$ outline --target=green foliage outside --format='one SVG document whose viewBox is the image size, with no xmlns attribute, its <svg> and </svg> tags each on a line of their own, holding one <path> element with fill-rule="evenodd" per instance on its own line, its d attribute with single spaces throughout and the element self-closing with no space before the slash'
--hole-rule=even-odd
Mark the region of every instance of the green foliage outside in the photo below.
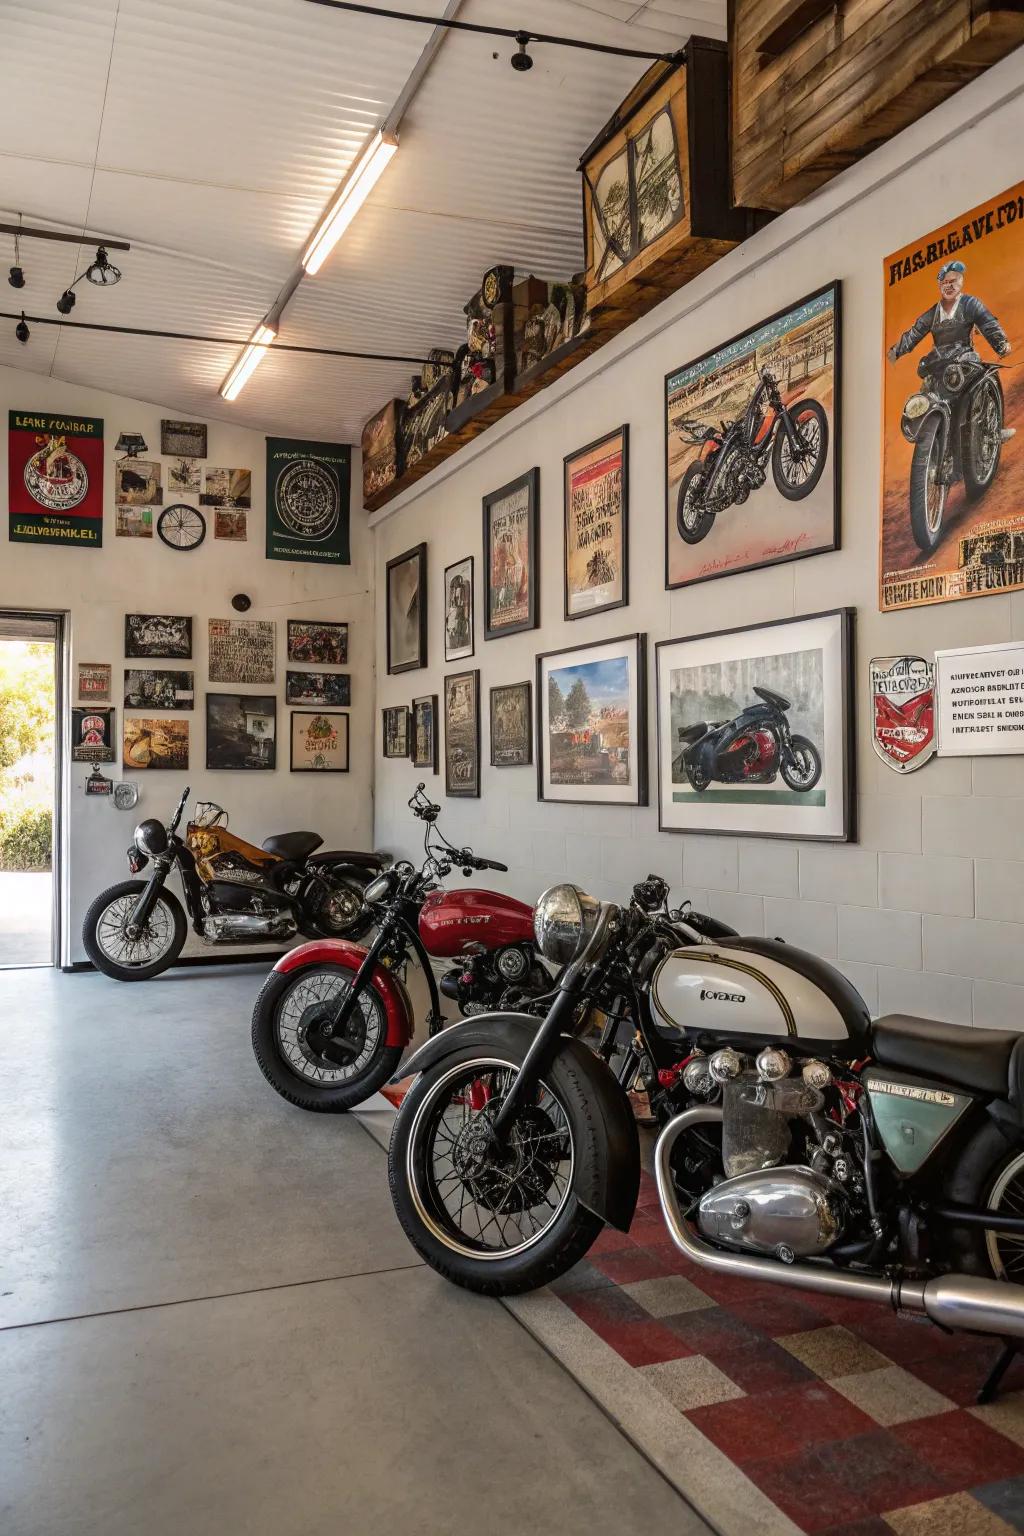
<svg viewBox="0 0 1024 1536">
<path fill-rule="evenodd" d="M 8 641 L 0 644 L 0 870 L 46 870 L 51 866 L 54 757 L 54 652 L 52 644 L 29 641 Z"/>
</svg>

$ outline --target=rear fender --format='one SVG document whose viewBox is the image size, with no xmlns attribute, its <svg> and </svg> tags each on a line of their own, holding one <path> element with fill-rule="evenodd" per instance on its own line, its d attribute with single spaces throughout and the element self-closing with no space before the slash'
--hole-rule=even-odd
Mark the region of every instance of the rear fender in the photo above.
<svg viewBox="0 0 1024 1536">
<path fill-rule="evenodd" d="M 275 973 L 286 974 L 305 968 L 326 964 L 338 966 L 356 972 L 365 960 L 367 949 L 350 941 L 321 939 L 297 946 L 280 959 L 273 968 Z M 384 1005 L 387 1024 L 386 1040 L 389 1046 L 406 1046 L 412 1038 L 414 1026 L 413 1007 L 407 990 L 396 974 L 377 964 L 371 976 L 371 983 Z"/>
</svg>

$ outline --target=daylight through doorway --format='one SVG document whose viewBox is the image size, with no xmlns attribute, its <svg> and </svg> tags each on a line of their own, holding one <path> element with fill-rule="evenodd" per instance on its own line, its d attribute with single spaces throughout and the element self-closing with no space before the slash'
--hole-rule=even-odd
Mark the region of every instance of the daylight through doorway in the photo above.
<svg viewBox="0 0 1024 1536">
<path fill-rule="evenodd" d="M 55 961 L 54 917 L 57 771 L 56 704 L 60 650 L 58 618 L 0 613 L 0 968 L 52 965 Z"/>
</svg>

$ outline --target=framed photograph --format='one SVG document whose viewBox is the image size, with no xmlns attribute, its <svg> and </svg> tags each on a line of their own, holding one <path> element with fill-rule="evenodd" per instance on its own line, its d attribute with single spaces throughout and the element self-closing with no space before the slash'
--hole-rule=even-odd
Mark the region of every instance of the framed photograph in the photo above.
<svg viewBox="0 0 1024 1536">
<path fill-rule="evenodd" d="M 276 697 L 272 695 L 206 693 L 206 765 L 208 770 L 226 769 L 239 770 L 275 769 L 276 765 Z"/>
<path fill-rule="evenodd" d="M 405 705 L 385 707 L 382 711 L 382 735 L 383 757 L 388 758 L 408 758 L 410 754 L 409 747 L 409 708 Z"/>
<path fill-rule="evenodd" d="M 390 675 L 423 667 L 427 665 L 427 574 L 426 543 L 420 544 L 387 562 L 386 573 L 387 670 Z"/>
<path fill-rule="evenodd" d="M 208 674 L 210 683 L 265 684 L 274 682 L 276 674 L 276 621 L 244 619 L 209 619 Z"/>
<path fill-rule="evenodd" d="M 413 700 L 411 714 L 411 757 L 414 766 L 425 768 L 436 774 L 438 770 L 438 735 L 437 731 L 438 709 L 438 697 L 433 695 L 419 697 Z"/>
<path fill-rule="evenodd" d="M 484 638 L 490 640 L 537 627 L 539 623 L 538 527 L 539 489 L 539 469 L 535 467 L 522 476 L 483 498 Z"/>
<path fill-rule="evenodd" d="M 628 604 L 628 425 L 624 425 L 565 458 L 563 478 L 564 516 L 564 591 L 566 619 L 575 619 Z"/>
<path fill-rule="evenodd" d="M 114 466 L 115 490 L 115 503 L 126 506 L 162 506 L 161 465 L 158 461 L 147 461 L 133 456 L 117 460 Z"/>
<path fill-rule="evenodd" d="M 348 623 L 288 619 L 287 624 L 287 661 L 301 664 L 338 666 L 348 664 Z"/>
<path fill-rule="evenodd" d="M 836 281 L 665 376 L 666 522 L 666 588 L 674 588 L 840 548 L 840 284 Z"/>
<path fill-rule="evenodd" d="M 529 680 L 523 682 L 491 688 L 489 698 L 490 744 L 490 762 L 493 767 L 514 767 L 532 764 L 532 686 Z"/>
<path fill-rule="evenodd" d="M 123 721 L 123 741 L 122 766 L 131 771 L 168 770 L 187 770 L 189 766 L 189 721 L 166 718 L 158 719 L 124 716 Z"/>
<path fill-rule="evenodd" d="M 345 773 L 349 772 L 349 717 L 346 713 L 322 711 L 294 711 L 291 715 L 291 745 L 290 768 L 291 772 L 312 772 Z"/>
<path fill-rule="evenodd" d="M 855 762 L 853 747 L 853 609 L 845 609 L 659 643 L 656 648 L 659 793 L 659 826 L 663 830 L 841 841 L 852 839 Z"/>
<path fill-rule="evenodd" d="M 214 514 L 214 537 L 218 539 L 237 542 L 247 541 L 247 511 L 243 508 L 216 508 Z"/>
<path fill-rule="evenodd" d="M 192 671 L 175 671 L 151 669 L 126 669 L 124 675 L 124 707 L 132 709 L 165 710 L 169 711 L 192 710 L 194 702 L 194 675 Z"/>
<path fill-rule="evenodd" d="M 538 799 L 589 804 L 647 805 L 646 634 L 635 634 L 537 656 Z"/>
<path fill-rule="evenodd" d="M 163 419 L 161 423 L 161 446 L 160 451 L 162 455 L 190 459 L 204 459 L 207 455 L 207 424 L 179 420 Z"/>
<path fill-rule="evenodd" d="M 444 745 L 445 771 L 445 791 L 447 796 L 480 797 L 480 712 L 479 669 L 473 669 L 444 677 L 445 740 Z"/>
<path fill-rule="evenodd" d="M 348 707 L 351 703 L 351 678 L 349 674 L 317 672 L 302 672 L 286 671 L 286 704 L 312 704 L 325 707 Z"/>
<path fill-rule="evenodd" d="M 474 558 L 470 555 L 445 568 L 444 575 L 445 663 L 470 658 L 474 653 Z"/>
<path fill-rule="evenodd" d="M 201 488 L 201 465 L 198 459 L 182 457 L 173 460 L 167 467 L 168 488 L 176 501 L 182 494 L 199 495 Z"/>
<path fill-rule="evenodd" d="M 206 467 L 203 492 L 200 497 L 201 504 L 209 507 L 234 508 L 249 508 L 251 504 L 251 470 L 238 468 Z"/>
<path fill-rule="evenodd" d="M 192 617 L 164 615 L 126 614 L 125 619 L 125 657 L 129 659 L 192 659 Z"/>
<path fill-rule="evenodd" d="M 79 662 L 77 668 L 77 696 L 81 700 L 105 702 L 110 700 L 112 671 L 111 664 L 98 664 Z"/>
<path fill-rule="evenodd" d="M 71 709 L 71 757 L 73 762 L 102 763 L 111 763 L 117 760 L 114 737 L 114 710 L 110 707 L 89 707 Z"/>
<path fill-rule="evenodd" d="M 148 506 L 116 505 L 115 510 L 115 537 L 153 538 L 153 518 L 152 509 Z"/>
</svg>

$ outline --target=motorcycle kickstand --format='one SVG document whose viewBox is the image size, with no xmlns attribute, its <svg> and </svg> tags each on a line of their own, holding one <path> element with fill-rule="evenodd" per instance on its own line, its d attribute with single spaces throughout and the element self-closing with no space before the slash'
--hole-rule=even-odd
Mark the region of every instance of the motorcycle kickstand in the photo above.
<svg viewBox="0 0 1024 1536">
<path fill-rule="evenodd" d="M 1002 1349 L 976 1396 L 976 1403 L 982 1405 L 992 1402 L 998 1393 L 1004 1377 L 1021 1351 L 1020 1344 L 1018 1340 L 1004 1340 Z"/>
</svg>

